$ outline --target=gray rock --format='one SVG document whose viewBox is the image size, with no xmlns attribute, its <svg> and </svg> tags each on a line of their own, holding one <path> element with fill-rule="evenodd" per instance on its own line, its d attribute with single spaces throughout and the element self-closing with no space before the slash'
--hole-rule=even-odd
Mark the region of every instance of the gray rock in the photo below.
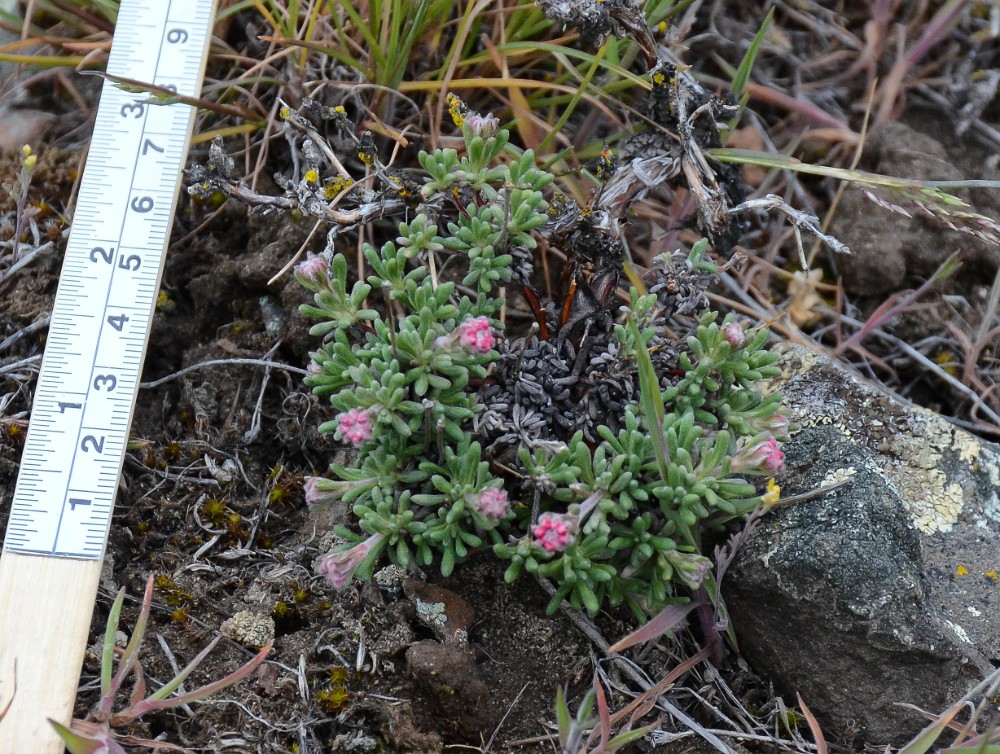
<svg viewBox="0 0 1000 754">
<path fill-rule="evenodd" d="M 961 251 L 965 268 L 961 274 L 972 280 L 991 280 L 1000 261 L 1000 247 L 969 234 L 947 229 L 945 224 L 921 211 L 912 203 L 890 192 L 876 192 L 891 204 L 901 205 L 912 217 L 878 207 L 859 190 L 848 190 L 843 196 L 831 229 L 833 235 L 852 249 L 852 255 L 837 255 L 836 267 L 846 287 L 854 296 L 881 298 L 919 279 L 927 279 L 953 252 Z M 866 167 L 880 174 L 924 180 L 960 180 L 972 178 L 995 179 L 995 170 L 970 150 L 961 148 L 955 139 L 949 139 L 951 123 L 935 123 L 933 114 L 915 113 L 910 116 L 916 122 L 923 121 L 925 128 L 936 136 L 923 133 L 901 122 L 888 123 L 874 132 L 866 145 Z M 996 217 L 995 201 L 984 192 L 952 190 L 954 194 L 971 206 L 971 210 L 989 217 Z"/>
<path fill-rule="evenodd" d="M 790 421 L 801 426 L 785 446 L 786 466 L 780 481 L 784 498 L 845 480 L 849 482 L 817 497 L 780 508 L 765 517 L 751 533 L 723 587 L 742 653 L 758 672 L 789 694 L 799 693 L 831 735 L 857 736 L 872 743 L 901 743 L 921 729 L 926 721 L 897 701 L 938 712 L 992 669 L 990 662 L 1000 657 L 1000 590 L 997 573 L 1000 567 L 1000 450 L 923 409 L 910 408 L 853 375 L 800 348 L 784 346 L 783 374 L 770 385 L 782 391 Z"/>
</svg>

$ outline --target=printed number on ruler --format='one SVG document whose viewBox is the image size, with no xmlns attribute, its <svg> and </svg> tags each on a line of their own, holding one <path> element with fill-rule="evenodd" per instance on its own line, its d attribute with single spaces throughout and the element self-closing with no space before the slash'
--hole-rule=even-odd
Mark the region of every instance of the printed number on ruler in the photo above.
<svg viewBox="0 0 1000 754">
<path fill-rule="evenodd" d="M 167 240 L 194 110 L 185 104 L 158 105 L 150 94 L 129 92 L 105 81 L 61 276 L 4 545 L 7 550 L 61 557 L 98 558 L 102 555 L 110 521 Z M 122 4 L 108 66 L 110 75 L 154 84 L 188 96 L 198 96 L 213 6 L 212 0 L 143 0 Z"/>
</svg>

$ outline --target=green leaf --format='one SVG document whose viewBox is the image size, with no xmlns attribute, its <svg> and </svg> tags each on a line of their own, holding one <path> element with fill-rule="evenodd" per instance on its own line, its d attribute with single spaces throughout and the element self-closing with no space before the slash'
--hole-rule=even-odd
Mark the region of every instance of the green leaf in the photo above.
<svg viewBox="0 0 1000 754">
<path fill-rule="evenodd" d="M 557 722 L 561 747 L 564 752 L 567 745 L 571 723 L 571 715 L 562 688 L 558 686 L 557 690 L 556 707 Z"/>
<path fill-rule="evenodd" d="M 774 15 L 774 8 L 772 7 L 766 16 L 738 68 L 732 82 L 731 91 L 735 100 L 739 101 L 742 97 L 761 45 Z"/>
<path fill-rule="evenodd" d="M 898 752 L 898 754 L 926 754 L 936 742 L 939 737 L 946 731 L 950 722 L 965 705 L 961 702 L 954 705 L 945 712 L 936 720 L 928 725 Z"/>
<path fill-rule="evenodd" d="M 62 740 L 70 754 L 128 754 L 125 750 L 106 733 L 99 733 L 97 737 L 86 736 L 73 731 L 48 717 L 48 721 Z"/>
<path fill-rule="evenodd" d="M 649 429 L 658 468 L 662 479 L 666 480 L 669 476 L 670 458 L 664 436 L 664 419 L 665 411 L 657 377 L 650 357 L 635 321 L 630 319 L 627 326 L 636 352 L 640 385 L 640 404 Z"/>
<path fill-rule="evenodd" d="M 454 544 L 451 544 L 445 548 L 442 556 L 441 569 L 442 576 L 446 577 L 450 576 L 454 568 L 456 560 L 456 556 Z"/>
<path fill-rule="evenodd" d="M 580 580 L 576 586 L 576 590 L 588 612 L 592 616 L 596 615 L 600 607 L 599 602 L 594 592 L 589 585 L 586 580 Z"/>
<path fill-rule="evenodd" d="M 650 724 L 629 732 L 618 735 L 609 741 L 605 747 L 605 751 L 609 752 L 613 752 L 620 748 L 641 738 L 651 731 L 656 725 Z"/>
<path fill-rule="evenodd" d="M 102 652 L 101 673 L 101 698 L 107 697 L 111 692 L 112 684 L 114 649 L 116 642 L 116 636 L 125 595 L 125 587 L 121 588 L 113 604 L 107 622 Z"/>
</svg>

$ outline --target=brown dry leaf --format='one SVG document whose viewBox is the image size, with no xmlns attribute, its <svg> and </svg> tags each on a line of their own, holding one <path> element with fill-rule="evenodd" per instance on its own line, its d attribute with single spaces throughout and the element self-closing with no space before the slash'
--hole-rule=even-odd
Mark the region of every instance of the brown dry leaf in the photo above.
<svg viewBox="0 0 1000 754">
<path fill-rule="evenodd" d="M 822 283 L 822 277 L 823 273 L 821 269 L 814 269 L 805 274 L 801 271 L 794 273 L 788 285 L 789 302 L 788 313 L 795 325 L 801 328 L 815 322 L 821 316 L 817 309 L 823 302 L 822 298 L 817 292 L 817 286 Z"/>
<path fill-rule="evenodd" d="M 761 152 L 765 151 L 765 145 L 757 129 L 750 127 L 735 129 L 730 133 L 726 144 L 727 148 L 748 150 Z M 745 164 L 742 169 L 742 173 L 745 183 L 752 188 L 757 188 L 763 181 L 767 173 L 765 168 L 759 165 Z"/>
</svg>

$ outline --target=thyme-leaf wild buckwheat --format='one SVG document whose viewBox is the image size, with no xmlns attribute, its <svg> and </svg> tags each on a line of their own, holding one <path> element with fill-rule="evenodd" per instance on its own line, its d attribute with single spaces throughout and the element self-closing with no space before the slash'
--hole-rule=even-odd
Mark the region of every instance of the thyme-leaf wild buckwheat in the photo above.
<svg viewBox="0 0 1000 754">
<path fill-rule="evenodd" d="M 368 148 L 364 165 L 378 189 L 351 188 L 338 211 L 309 199 L 334 179 L 351 186 L 336 158 L 320 159 L 333 148 L 312 143 L 320 136 L 302 113 L 285 116 L 306 144 L 308 175 L 283 181 L 286 201 L 333 224 L 326 251 L 298 265 L 296 279 L 314 293 L 314 303 L 302 307 L 323 343 L 313 354 L 306 382 L 339 411 L 321 430 L 357 448 L 353 465 L 331 465 L 329 478 L 311 477 L 304 488 L 309 504 L 351 507 L 357 525 L 336 527 L 345 543 L 320 559 L 317 569 L 337 588 L 370 575 L 381 557 L 407 568 L 435 565 L 447 575 L 474 550 L 489 548 L 505 562 L 508 581 L 527 571 L 555 582 L 550 611 L 566 600 L 593 613 L 605 605 L 627 604 L 642 617 L 706 581 L 711 562 L 700 554 L 700 528 L 744 515 L 779 495 L 772 477 L 782 469 L 780 441 L 787 427 L 774 396 L 765 399 L 753 385 L 776 372 L 773 355 L 764 350 L 769 333 L 708 310 L 706 291 L 717 271 L 702 240 L 692 250 L 658 257 L 646 276 L 647 293 L 631 288 L 626 306 L 615 300 L 624 257 L 621 212 L 639 194 L 609 153 L 601 179 L 615 191 L 583 209 L 564 197 L 549 207 L 542 194 L 554 176 L 536 167 L 531 150 L 517 154 L 493 116 L 481 116 L 450 95 L 449 111 L 464 135 L 464 154 L 445 148 L 418 155 L 426 177 L 407 176 L 408 214 L 395 239 L 378 247 L 364 244 L 368 278 L 350 284 L 346 257 L 334 250 L 335 237 L 381 201 L 386 214 L 399 213 L 402 185 Z M 543 305 L 531 284 L 538 233 L 567 255 L 563 299 Z M 507 287 L 520 289 L 537 319 L 530 330 L 507 338 L 498 319 Z M 209 167 L 191 174 L 202 192 L 224 174 L 231 195 L 243 190 L 216 144 Z M 304 113 L 349 127 L 343 113 L 311 104 Z M 280 203 L 258 198 L 256 207 L 273 208 Z"/>
<path fill-rule="evenodd" d="M 343 585 L 354 572 L 367 576 L 380 552 L 402 566 L 427 566 L 436 560 L 446 575 L 474 549 L 500 543 L 511 519 L 509 500 L 472 433 L 474 416 L 482 410 L 476 387 L 488 378 L 487 366 L 496 358 L 498 322 L 492 320 L 503 304 L 497 289 L 511 279 L 512 247 L 531 249 L 537 243 L 530 233 L 545 224 L 547 207 L 541 191 L 553 178 L 535 167 L 531 151 L 510 165 L 497 163 L 509 140 L 506 131 L 497 131 L 495 119 L 455 108 L 465 136 L 466 155 L 449 148 L 419 155 L 429 179 L 418 191 L 423 201 L 412 219 L 399 225 L 399 238 L 380 247 L 364 245 L 370 276 L 347 291 L 345 256 L 336 252 L 328 265 L 309 259 L 297 269 L 298 280 L 313 291 L 316 304 L 301 307 L 304 313 L 321 321 L 311 329 L 326 340 L 315 354 L 307 383 L 341 411 L 334 420 L 321 428 L 358 447 L 357 469 L 330 468 L 334 479 L 314 480 L 306 488 L 310 503 L 351 503 L 363 536 L 342 527 L 337 533 L 357 544 L 322 558 L 319 568 L 334 585 Z M 464 271 L 443 281 L 434 261 L 442 253 L 464 262 Z M 451 218 L 441 216 L 436 209 L 446 198 L 461 205 Z M 381 291 L 382 310 L 362 309 L 362 299 Z"/>
</svg>

